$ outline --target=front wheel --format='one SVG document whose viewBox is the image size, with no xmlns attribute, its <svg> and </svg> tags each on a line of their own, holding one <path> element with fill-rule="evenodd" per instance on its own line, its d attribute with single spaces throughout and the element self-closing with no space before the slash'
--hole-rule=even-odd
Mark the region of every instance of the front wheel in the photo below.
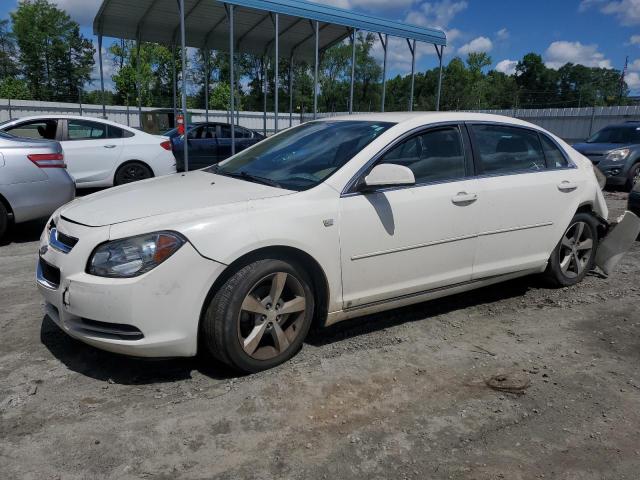
<svg viewBox="0 0 640 480">
<path fill-rule="evenodd" d="M 314 298 L 310 278 L 298 265 L 281 260 L 266 259 L 254 262 L 238 270 L 214 294 L 203 317 L 202 332 L 204 343 L 213 356 L 239 370 L 246 372 L 255 372 L 271 368 L 288 360 L 299 350 L 311 324 L 314 310 Z"/>
<path fill-rule="evenodd" d="M 629 190 L 632 190 L 639 182 L 640 184 L 640 162 L 632 166 L 629 172 L 629 178 L 628 176 L 627 186 Z"/>
<path fill-rule="evenodd" d="M 129 162 L 129 163 L 122 165 L 117 171 L 115 175 L 114 184 L 116 186 L 146 179 L 154 177 L 150 168 L 146 165 L 140 162 Z"/>
<path fill-rule="evenodd" d="M 597 223 L 592 215 L 585 213 L 578 213 L 572 219 L 569 226 L 551 255 L 544 276 L 553 284 L 561 287 L 574 285 L 582 281 L 586 275 L 593 267 L 598 244 Z"/>
</svg>

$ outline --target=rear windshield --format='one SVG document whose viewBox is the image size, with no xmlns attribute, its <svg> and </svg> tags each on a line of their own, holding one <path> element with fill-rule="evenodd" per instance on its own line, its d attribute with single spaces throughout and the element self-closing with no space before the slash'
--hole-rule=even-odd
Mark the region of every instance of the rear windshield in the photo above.
<svg viewBox="0 0 640 480">
<path fill-rule="evenodd" d="M 365 147 L 394 124 L 386 122 L 336 120 L 328 121 L 309 122 L 285 131 L 280 134 L 261 141 L 255 146 L 232 157 L 216 166 L 211 167 L 206 171 L 247 179 L 259 179 L 279 187 L 291 190 L 304 190 L 316 186 L 344 165 Z"/>
<path fill-rule="evenodd" d="M 640 125 L 635 125 L 631 126 L 623 126 L 607 127 L 599 131 L 587 140 L 587 143 L 606 143 L 623 144 L 640 143 Z"/>
</svg>

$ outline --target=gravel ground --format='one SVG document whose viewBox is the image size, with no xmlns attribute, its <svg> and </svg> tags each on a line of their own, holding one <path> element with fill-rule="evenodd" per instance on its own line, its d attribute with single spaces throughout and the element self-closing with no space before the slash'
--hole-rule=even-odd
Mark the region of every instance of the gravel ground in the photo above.
<svg viewBox="0 0 640 480">
<path fill-rule="evenodd" d="M 590 275 L 579 287 L 552 290 L 529 278 L 352 321 L 312 335 L 295 358 L 278 369 L 240 378 L 224 367 L 202 359 L 141 361 L 104 353 L 70 339 L 46 318 L 32 279 L 40 224 L 17 228 L 10 242 L 0 248 L 0 478 L 56 479 L 109 478 L 270 479 L 274 478 L 329 479 L 443 478 L 450 479 L 637 479 L 640 468 L 640 307 L 640 241 L 608 279 Z M 484 383 L 495 374 L 529 386 L 520 393 L 494 391 Z M 607 193 L 613 217 L 624 208 L 626 194 Z"/>
</svg>

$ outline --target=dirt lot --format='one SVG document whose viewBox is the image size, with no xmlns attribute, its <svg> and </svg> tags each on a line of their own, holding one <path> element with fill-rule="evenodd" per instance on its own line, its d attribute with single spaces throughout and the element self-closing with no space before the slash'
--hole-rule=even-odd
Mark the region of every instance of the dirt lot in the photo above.
<svg viewBox="0 0 640 480">
<path fill-rule="evenodd" d="M 482 479 L 637 479 L 640 466 L 640 242 L 633 249 L 609 280 L 592 275 L 579 287 L 550 291 L 531 278 L 357 320 L 313 335 L 294 360 L 276 370 L 239 378 L 222 366 L 196 359 L 141 361 L 104 353 L 72 340 L 45 318 L 33 278 L 38 233 L 43 225 L 29 225 L 15 230 L 12 241 L 0 249 L 0 478 L 56 478 L 325 479 L 359 478 Z M 484 381 L 496 373 L 531 382 L 523 395 L 493 391 Z M 626 194 L 607 194 L 613 216 L 625 206 Z"/>
</svg>

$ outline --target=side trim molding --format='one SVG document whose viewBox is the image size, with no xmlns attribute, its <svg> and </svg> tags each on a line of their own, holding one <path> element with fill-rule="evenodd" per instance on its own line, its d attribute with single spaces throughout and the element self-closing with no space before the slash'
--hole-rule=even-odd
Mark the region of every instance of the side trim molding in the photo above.
<svg viewBox="0 0 640 480">
<path fill-rule="evenodd" d="M 554 222 L 547 222 L 537 224 L 521 226 L 478 233 L 480 234 L 469 235 L 444 239 L 430 242 L 385 250 L 371 252 L 352 256 L 350 260 L 354 261 L 379 256 L 422 248 L 466 240 L 474 238 L 518 231 L 545 227 L 552 226 Z"/>
</svg>

